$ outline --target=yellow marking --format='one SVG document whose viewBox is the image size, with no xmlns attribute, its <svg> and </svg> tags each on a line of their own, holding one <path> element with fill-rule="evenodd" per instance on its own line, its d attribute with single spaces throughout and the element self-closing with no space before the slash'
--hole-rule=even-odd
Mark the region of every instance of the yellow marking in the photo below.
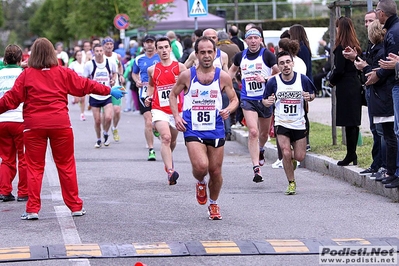
<svg viewBox="0 0 399 266">
<path fill-rule="evenodd" d="M 164 242 L 160 242 L 152 244 L 133 243 L 133 245 L 136 250 L 137 254 L 143 255 L 146 254 L 151 255 L 149 254 L 164 255 L 168 255 L 172 254 L 171 250 L 168 244 Z"/>
<path fill-rule="evenodd" d="M 239 248 L 235 242 L 231 241 L 201 241 L 201 242 L 204 247 L 206 252 L 209 253 L 214 254 L 233 253 L 241 253 L 240 249 Z"/>
<path fill-rule="evenodd" d="M 300 253 L 300 252 L 304 253 L 309 252 L 309 249 L 305 246 L 306 247 L 301 247 L 294 246 L 290 247 L 273 247 L 276 252 L 279 253 L 293 252 L 297 252 Z"/>
<path fill-rule="evenodd" d="M 167 243 L 163 242 L 157 242 L 159 243 L 151 244 L 134 243 L 133 242 L 133 246 L 137 249 L 148 249 L 155 248 L 153 249 L 160 248 L 169 248 L 169 245 Z"/>
<path fill-rule="evenodd" d="M 71 256 L 83 256 L 81 255 L 92 256 L 101 257 L 102 255 L 100 248 L 98 244 L 80 244 L 78 245 L 65 245 L 66 250 L 66 254 L 68 257 Z"/>
<path fill-rule="evenodd" d="M 30 247 L 28 246 L 24 246 L 22 247 L 18 247 L 4 248 L 0 248 L 0 254 L 3 254 L 11 252 L 30 252 Z"/>
<path fill-rule="evenodd" d="M 240 249 L 237 247 L 221 247 L 217 248 L 205 248 L 206 253 L 213 254 L 233 253 L 241 253 Z"/>
<path fill-rule="evenodd" d="M 309 250 L 306 245 L 302 242 L 298 240 L 284 240 L 273 239 L 269 240 L 265 240 L 270 243 L 275 251 L 275 252 L 279 253 L 292 252 L 309 252 Z"/>
<path fill-rule="evenodd" d="M 171 250 L 169 249 L 138 249 L 140 250 L 136 250 L 137 254 L 143 255 L 146 254 L 151 254 L 164 255 L 168 255 L 172 254 Z"/>
<path fill-rule="evenodd" d="M 360 238 L 339 238 L 335 239 L 331 239 L 339 245 L 345 245 L 349 242 L 355 243 L 361 245 L 370 245 L 372 244 L 368 241 L 364 239 Z"/>
<path fill-rule="evenodd" d="M 0 249 L 0 262 L 1 260 L 20 259 L 27 259 L 31 257 L 30 250 L 31 249 L 27 246 L 24 246 L 22 247 L 4 248 Z"/>
<path fill-rule="evenodd" d="M 235 242 L 231 241 L 201 241 L 202 245 L 205 247 L 237 247 L 237 244 Z"/>
</svg>

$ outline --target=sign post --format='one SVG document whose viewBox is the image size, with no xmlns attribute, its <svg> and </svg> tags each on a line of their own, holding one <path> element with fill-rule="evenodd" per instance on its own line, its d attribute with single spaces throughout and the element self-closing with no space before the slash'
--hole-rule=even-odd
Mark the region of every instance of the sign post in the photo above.
<svg viewBox="0 0 399 266">
<path fill-rule="evenodd" d="M 206 0 L 188 0 L 188 16 L 190 17 L 194 17 L 195 23 L 195 29 L 198 29 L 198 26 L 197 17 L 202 16 L 207 16 L 208 14 L 208 1 Z"/>
<path fill-rule="evenodd" d="M 114 19 L 114 26 L 118 29 L 120 30 L 120 39 L 123 40 L 124 40 L 125 36 L 125 28 L 126 30 L 129 26 L 129 17 L 125 14 L 117 14 Z"/>
</svg>

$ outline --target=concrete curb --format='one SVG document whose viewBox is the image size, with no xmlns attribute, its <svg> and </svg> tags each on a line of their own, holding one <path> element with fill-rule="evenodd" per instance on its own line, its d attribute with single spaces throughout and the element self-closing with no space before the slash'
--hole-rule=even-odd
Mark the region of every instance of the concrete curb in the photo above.
<svg viewBox="0 0 399 266">
<path fill-rule="evenodd" d="M 301 164 L 301 166 L 310 170 L 341 179 L 355 186 L 361 187 L 372 193 L 390 198 L 395 202 L 399 202 L 399 188 L 392 189 L 388 189 L 380 182 L 376 182 L 368 177 L 359 175 L 359 173 L 362 169 L 355 166 L 342 167 L 337 165 L 337 161 L 328 157 L 308 152 L 305 159 Z M 232 129 L 232 134 L 236 141 L 247 147 L 248 135 L 247 131 L 239 129 Z M 277 158 L 277 150 L 274 145 L 268 142 L 265 146 L 265 157 L 274 162 Z"/>
</svg>

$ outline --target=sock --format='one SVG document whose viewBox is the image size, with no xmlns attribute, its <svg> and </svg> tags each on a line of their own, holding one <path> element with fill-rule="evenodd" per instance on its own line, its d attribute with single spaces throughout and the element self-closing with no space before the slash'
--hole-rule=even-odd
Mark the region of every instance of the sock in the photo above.
<svg viewBox="0 0 399 266">
<path fill-rule="evenodd" d="M 262 152 L 264 152 L 264 147 L 260 147 L 260 152 L 264 153 Z"/>
<path fill-rule="evenodd" d="M 289 183 L 294 183 L 295 181 L 294 179 L 293 181 L 289 181 Z"/>
<path fill-rule="evenodd" d="M 202 184 L 206 184 L 205 179 L 201 181 L 198 181 L 198 183 Z"/>
<path fill-rule="evenodd" d="M 105 132 L 104 130 L 103 135 L 108 135 L 108 132 Z"/>
<path fill-rule="evenodd" d="M 215 201 L 211 199 L 209 199 L 209 203 L 212 204 L 217 204 L 217 201 Z"/>
</svg>

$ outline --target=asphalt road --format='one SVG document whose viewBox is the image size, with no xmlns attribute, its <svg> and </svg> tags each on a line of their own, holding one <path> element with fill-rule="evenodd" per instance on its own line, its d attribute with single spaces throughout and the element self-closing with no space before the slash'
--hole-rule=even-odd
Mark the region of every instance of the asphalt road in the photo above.
<svg viewBox="0 0 399 266">
<path fill-rule="evenodd" d="M 155 140 L 156 162 L 147 161 L 148 152 L 145 146 L 142 117 L 135 112 L 123 113 L 119 128 L 121 140 L 118 144 L 112 141 L 110 147 L 93 148 L 96 141 L 91 113 L 86 111 L 87 121 L 79 121 L 78 106 L 70 106 L 75 138 L 75 148 L 80 193 L 87 211 L 86 216 L 72 218 L 62 201 L 56 169 L 49 153 L 42 190 L 42 208 L 37 221 L 24 221 L 19 218 L 26 204 L 19 202 L 0 202 L 0 263 L 6 253 L 14 253 L 14 257 L 28 261 L 3 263 L 3 265 L 133 265 L 138 261 L 151 265 L 318 265 L 318 255 L 311 252 L 301 252 L 301 244 L 290 246 L 292 252 L 278 253 L 272 239 L 288 243 L 298 241 L 311 249 L 317 248 L 320 243 L 340 245 L 351 244 L 361 245 L 386 243 L 385 238 L 399 244 L 399 205 L 387 198 L 369 193 L 365 190 L 330 176 L 326 176 L 302 168 L 296 169 L 297 195 L 291 196 L 284 195 L 287 183 L 283 170 L 271 168 L 272 161 L 267 161 L 262 170 L 265 182 L 257 184 L 252 182 L 252 169 L 247 148 L 237 142 L 226 142 L 223 170 L 224 184 L 218 201 L 223 217 L 221 221 L 208 221 L 207 207 L 198 205 L 195 198 L 195 181 L 191 174 L 191 166 L 181 134 L 174 155 L 175 168 L 180 174 L 177 185 L 169 187 L 160 154 L 160 141 Z M 202 241 L 210 241 L 219 247 L 226 241 L 225 246 L 230 247 L 232 242 L 242 246 L 246 243 L 270 244 L 275 248 L 268 255 L 248 254 L 243 251 L 236 253 L 232 249 L 222 248 L 215 253 L 195 253 L 191 246 L 206 245 Z M 148 250 L 163 245 L 162 243 L 171 243 L 189 247 L 189 253 L 180 254 Z M 105 247 L 130 250 L 133 244 L 137 255 L 105 259 Z M 68 248 L 68 243 L 77 248 L 81 244 L 87 248 L 86 258 L 71 259 L 75 253 L 69 251 L 69 257 L 60 259 Z M 44 260 L 31 260 L 36 253 L 45 249 Z M 142 243 L 147 249 L 138 257 L 138 243 Z M 91 258 L 99 244 L 102 248 L 97 258 Z M 28 248 L 27 256 L 20 247 Z M 95 247 L 86 246 L 92 243 Z"/>
</svg>

